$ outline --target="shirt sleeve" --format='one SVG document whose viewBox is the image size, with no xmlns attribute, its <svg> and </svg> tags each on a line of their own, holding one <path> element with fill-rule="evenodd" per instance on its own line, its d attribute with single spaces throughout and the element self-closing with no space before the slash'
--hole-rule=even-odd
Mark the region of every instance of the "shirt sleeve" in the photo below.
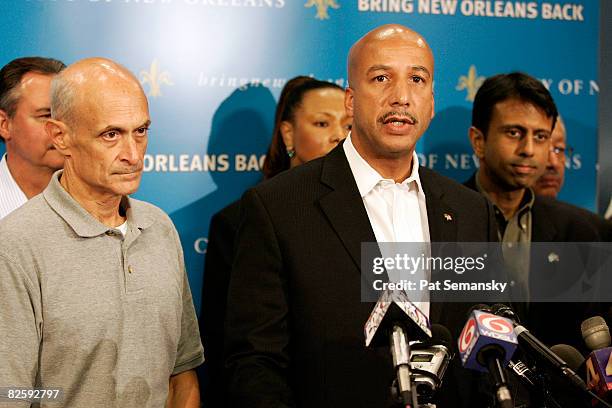
<svg viewBox="0 0 612 408">
<path fill-rule="evenodd" d="M 21 388 L 34 388 L 37 379 L 39 347 L 42 336 L 42 318 L 40 288 L 33 277 L 28 275 L 18 263 L 7 255 L 0 253 L 0 362 L 0 387 Z M 4 392 L 0 392 L 0 402 L 2 399 Z M 29 406 L 28 402 L 23 406 Z M 16 404 L 10 406 L 22 406 Z"/>
<path fill-rule="evenodd" d="M 183 254 L 178 236 L 174 229 L 175 239 L 176 237 L 179 256 L 179 263 L 182 269 L 183 280 L 182 299 L 181 332 L 177 350 L 177 354 L 172 376 L 194 368 L 202 364 L 204 360 L 203 348 L 201 343 L 197 319 L 194 306 L 191 292 L 184 262 Z"/>
</svg>

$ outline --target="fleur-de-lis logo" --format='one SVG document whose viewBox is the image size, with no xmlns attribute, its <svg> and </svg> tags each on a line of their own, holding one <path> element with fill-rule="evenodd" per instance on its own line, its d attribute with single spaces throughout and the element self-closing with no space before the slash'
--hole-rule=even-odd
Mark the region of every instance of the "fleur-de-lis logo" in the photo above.
<svg viewBox="0 0 612 408">
<path fill-rule="evenodd" d="M 455 89 L 459 91 L 463 90 L 467 90 L 466 101 L 474 101 L 476 93 L 486 78 L 482 76 L 477 76 L 476 66 L 471 65 L 468 72 L 468 76 L 460 76 L 459 81 Z"/>
<path fill-rule="evenodd" d="M 308 8 L 316 6 L 317 10 L 317 14 L 316 14 L 315 18 L 322 20 L 329 19 L 328 8 L 330 7 L 334 9 L 340 8 L 340 6 L 336 0 L 308 0 L 304 7 Z"/>
<path fill-rule="evenodd" d="M 142 70 L 140 73 L 140 80 L 143 85 L 149 84 L 149 90 L 146 95 L 156 98 L 162 95 L 161 90 L 161 85 L 165 85 L 172 86 L 173 84 L 167 71 L 160 72 L 158 65 L 157 59 L 154 59 L 150 67 L 149 71 Z"/>
</svg>

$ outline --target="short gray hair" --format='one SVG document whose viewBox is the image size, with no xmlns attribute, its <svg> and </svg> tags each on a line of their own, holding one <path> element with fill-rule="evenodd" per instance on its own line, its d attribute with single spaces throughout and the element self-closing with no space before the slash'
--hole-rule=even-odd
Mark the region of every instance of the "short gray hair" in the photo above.
<svg viewBox="0 0 612 408">
<path fill-rule="evenodd" d="M 73 113 L 76 97 L 75 87 L 71 80 L 60 74 L 54 77 L 51 84 L 51 116 L 53 119 L 60 120 L 67 123 L 73 123 Z"/>
</svg>

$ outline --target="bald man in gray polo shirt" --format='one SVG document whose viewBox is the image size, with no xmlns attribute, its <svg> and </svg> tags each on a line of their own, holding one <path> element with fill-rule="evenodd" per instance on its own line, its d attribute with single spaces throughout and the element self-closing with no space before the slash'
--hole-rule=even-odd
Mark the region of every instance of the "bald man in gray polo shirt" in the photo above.
<svg viewBox="0 0 612 408">
<path fill-rule="evenodd" d="M 203 352 L 178 235 L 169 217 L 155 206 L 127 197 L 137 190 L 141 179 L 148 127 L 150 123 L 147 100 L 137 79 L 122 66 L 106 59 L 86 59 L 72 65 L 55 78 L 52 85 L 52 118 L 46 126 L 56 148 L 65 158 L 65 167 L 54 175 L 45 191 L 0 221 L 0 406 L 19 395 L 16 390 L 39 388 L 62 390 L 60 407 L 199 407 L 198 383 L 193 369 L 203 362 Z M 30 401 L 12 401 L 9 406 L 30 406 Z M 44 406 L 58 399 L 50 398 L 40 404 Z"/>
</svg>

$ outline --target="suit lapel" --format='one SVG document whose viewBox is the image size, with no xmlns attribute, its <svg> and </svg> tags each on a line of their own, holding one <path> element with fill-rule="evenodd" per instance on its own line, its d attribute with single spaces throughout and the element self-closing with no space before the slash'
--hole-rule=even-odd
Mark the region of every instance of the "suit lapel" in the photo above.
<svg viewBox="0 0 612 408">
<path fill-rule="evenodd" d="M 430 236 L 431 242 L 457 242 L 457 232 L 456 213 L 449 204 L 445 201 L 444 192 L 436 182 L 433 174 L 428 168 L 420 167 L 419 174 L 426 198 L 426 203 Z M 445 304 L 435 300 L 435 295 L 431 297 L 430 310 L 430 322 L 439 322 L 441 319 L 442 310 Z"/>
<path fill-rule="evenodd" d="M 550 217 L 548 214 L 543 213 L 538 196 L 536 196 L 531 212 L 532 212 L 532 227 L 531 242 L 550 242 L 557 241 L 557 231 L 553 222 L 542 222 Z"/>
<path fill-rule="evenodd" d="M 426 198 L 426 203 L 430 236 L 431 242 L 455 242 L 457 239 L 457 231 L 456 216 L 455 212 L 449 204 L 445 201 L 444 192 L 435 181 L 432 177 L 432 171 L 421 166 L 419 173 Z"/>
<path fill-rule="evenodd" d="M 319 202 L 321 208 L 334 230 L 341 240 L 359 270 L 361 270 L 361 242 L 375 242 L 376 240 L 364 205 L 341 144 L 339 144 L 324 160 L 322 168 L 321 182 L 331 188 L 331 192 L 321 198 Z"/>
<path fill-rule="evenodd" d="M 367 213 L 341 144 L 325 157 L 322 169 L 321 182 L 332 189 L 319 200 L 320 207 L 350 255 L 357 268 L 361 271 L 361 243 L 376 241 Z M 426 199 L 430 237 L 432 242 L 455 242 L 457 238 L 456 216 L 451 206 L 446 203 L 444 197 L 444 191 L 436 184 L 431 171 L 422 167 L 419 170 Z M 435 322 L 440 320 L 443 305 L 433 299 L 430 310 L 430 321 Z"/>
</svg>

